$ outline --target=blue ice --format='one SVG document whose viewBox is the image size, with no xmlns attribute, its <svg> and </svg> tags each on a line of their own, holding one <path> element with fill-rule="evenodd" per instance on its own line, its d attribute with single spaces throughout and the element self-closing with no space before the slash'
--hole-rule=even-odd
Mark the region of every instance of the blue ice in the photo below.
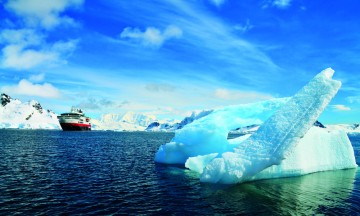
<svg viewBox="0 0 360 216">
<path fill-rule="evenodd" d="M 188 168 L 199 173 L 201 182 L 231 184 L 258 179 L 283 177 L 301 175 L 314 172 L 336 169 L 352 168 L 356 167 L 354 152 L 346 133 L 339 131 L 330 132 L 325 129 L 311 127 L 315 122 L 341 86 L 340 82 L 332 79 L 334 72 L 330 67 L 317 75 L 296 94 L 292 98 L 274 99 L 267 101 L 250 104 L 227 107 L 216 111 L 190 124 L 176 132 L 175 136 L 171 142 L 161 146 L 155 156 L 155 161 L 160 163 L 175 164 L 183 164 Z M 252 124 L 261 124 L 260 128 L 252 135 L 243 136 L 233 140 L 227 140 L 228 131 Z"/>
</svg>

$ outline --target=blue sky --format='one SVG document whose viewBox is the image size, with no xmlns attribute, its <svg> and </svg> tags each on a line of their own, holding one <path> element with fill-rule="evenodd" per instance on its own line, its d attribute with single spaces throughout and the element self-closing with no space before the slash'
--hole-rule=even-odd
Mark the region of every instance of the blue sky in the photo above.
<svg viewBox="0 0 360 216">
<path fill-rule="evenodd" d="M 0 0 L 0 27 L 0 91 L 25 101 L 35 98 L 45 107 L 59 113 L 67 111 L 73 105 L 80 106 L 92 117 L 98 117 L 103 113 L 122 113 L 127 111 L 154 114 L 161 118 L 181 118 L 191 111 L 259 101 L 276 97 L 285 97 L 293 95 L 314 76 L 328 66 L 335 70 L 334 78 L 342 81 L 342 88 L 320 118 L 324 123 L 351 123 L 360 122 L 359 108 L 360 100 L 360 74 L 358 70 L 360 62 L 360 18 L 357 11 L 360 5 L 356 0 L 309 1 L 299 0 L 250 0 L 246 1 L 230 0 L 173 0 L 163 1 L 117 0 L 97 1 L 75 0 Z"/>
</svg>

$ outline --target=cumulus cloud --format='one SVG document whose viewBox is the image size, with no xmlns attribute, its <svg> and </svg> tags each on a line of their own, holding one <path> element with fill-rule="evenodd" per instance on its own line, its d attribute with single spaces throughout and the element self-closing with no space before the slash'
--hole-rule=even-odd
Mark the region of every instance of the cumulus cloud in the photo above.
<svg viewBox="0 0 360 216">
<path fill-rule="evenodd" d="M 20 69 L 29 69 L 44 64 L 52 64 L 67 63 L 63 59 L 70 53 L 72 53 L 76 46 L 77 42 L 76 40 L 69 40 L 71 41 L 64 42 L 60 41 L 53 44 L 54 45 L 43 44 L 39 46 L 32 45 L 26 42 L 22 43 L 9 44 L 2 49 L 3 58 L 1 62 L 3 67 L 7 68 Z"/>
<path fill-rule="evenodd" d="M 28 28 L 24 28 L 22 29 L 5 29 L 1 31 L 0 36 L 0 43 L 9 44 L 18 44 L 23 46 L 34 45 L 39 45 L 43 43 L 44 41 L 44 35 L 38 32 L 37 32 L 33 29 Z"/>
<path fill-rule="evenodd" d="M 120 38 L 133 40 L 141 43 L 146 46 L 150 46 L 159 47 L 166 41 L 173 38 L 180 38 L 182 35 L 182 31 L 179 27 L 172 25 L 170 25 L 162 31 L 158 29 L 153 27 L 148 27 L 143 33 L 140 29 L 128 27 L 124 29 L 120 35 Z"/>
<path fill-rule="evenodd" d="M 145 86 L 145 89 L 152 92 L 173 92 L 175 89 L 175 87 L 171 85 L 165 84 L 149 84 Z"/>
<path fill-rule="evenodd" d="M 2 88 L 2 92 L 8 92 L 9 94 L 16 95 L 20 95 L 37 96 L 47 98 L 60 98 L 61 96 L 61 92 L 51 84 L 47 83 L 41 84 L 34 84 L 26 79 L 22 79 L 17 85 L 11 86 L 5 86 Z"/>
<path fill-rule="evenodd" d="M 214 95 L 216 98 L 226 100 L 232 100 L 242 102 L 251 102 L 260 100 L 264 100 L 273 98 L 271 95 L 255 92 L 240 91 L 236 90 L 231 90 L 220 88 L 215 90 Z"/>
<path fill-rule="evenodd" d="M 117 108 L 121 108 L 131 103 L 129 102 L 131 101 L 125 101 L 121 102 L 118 106 L 117 104 Z"/>
<path fill-rule="evenodd" d="M 163 106 L 161 107 L 157 107 L 157 108 L 147 112 L 144 112 L 149 115 L 154 115 L 161 119 L 164 119 L 176 121 L 174 118 L 180 118 L 179 120 L 187 116 L 191 115 L 193 111 L 187 111 L 179 109 L 172 107 L 167 106 Z"/>
<path fill-rule="evenodd" d="M 66 63 L 65 59 L 75 50 L 77 44 L 77 40 L 58 41 L 50 41 L 48 37 L 52 29 L 63 24 L 76 23 L 70 18 L 61 14 L 70 7 L 78 7 L 83 4 L 83 0 L 52 0 L 45 3 L 41 0 L 12 0 L 5 3 L 4 7 L 8 12 L 13 13 L 12 19 L 8 21 L 12 24 L 4 25 L 8 28 L 3 28 L 0 32 L 0 44 L 3 45 L 1 50 L 2 54 L 0 62 L 2 67 L 20 70 L 29 69 L 39 66 L 59 64 Z"/>
<path fill-rule="evenodd" d="M 220 6 L 225 3 L 226 0 L 210 0 L 211 3 L 219 7 Z"/>
<path fill-rule="evenodd" d="M 276 7 L 283 9 L 284 9 L 290 6 L 292 0 L 275 0 L 274 2 L 273 0 L 273 5 Z"/>
<path fill-rule="evenodd" d="M 25 49 L 22 47 L 18 45 L 10 45 L 5 47 L 2 51 L 3 51 L 3 58 L 2 65 L 7 68 L 22 69 L 28 69 L 47 61 L 53 61 L 56 59 L 56 55 L 54 55 L 54 53 L 43 51 L 39 51 L 31 49 Z"/>
<path fill-rule="evenodd" d="M 78 7 L 83 4 L 83 0 L 55 0 L 47 1 L 45 4 L 43 0 L 13 0 L 9 1 L 5 4 L 5 8 L 23 19 L 27 26 L 35 27 L 36 26 L 40 26 L 46 29 L 51 29 L 61 24 L 65 23 L 70 24 L 75 23 L 71 18 L 66 16 L 62 16 L 61 13 L 68 8 L 73 7 Z"/>
<path fill-rule="evenodd" d="M 236 31 L 240 31 L 240 32 L 244 33 L 252 29 L 253 27 L 254 29 L 254 26 L 250 24 L 250 23 L 249 19 L 247 19 L 245 24 L 238 24 L 234 26 L 234 28 Z"/>
<path fill-rule="evenodd" d="M 350 96 L 346 98 L 347 101 L 351 103 L 360 103 L 360 96 Z"/>
<path fill-rule="evenodd" d="M 339 105 L 333 105 L 331 106 L 334 110 L 339 111 L 350 111 L 351 109 L 351 108 L 341 104 L 337 104 Z"/>
<path fill-rule="evenodd" d="M 85 100 L 78 104 L 77 107 L 79 107 L 83 109 L 94 110 L 102 110 L 100 109 L 105 108 L 114 107 L 118 105 L 113 101 L 103 98 L 100 99 L 96 98 L 87 98 L 87 100 Z"/>
<path fill-rule="evenodd" d="M 37 83 L 35 82 L 40 82 L 44 81 L 45 75 L 46 74 L 43 73 L 39 74 L 30 76 L 29 81 L 33 82 Z"/>
</svg>

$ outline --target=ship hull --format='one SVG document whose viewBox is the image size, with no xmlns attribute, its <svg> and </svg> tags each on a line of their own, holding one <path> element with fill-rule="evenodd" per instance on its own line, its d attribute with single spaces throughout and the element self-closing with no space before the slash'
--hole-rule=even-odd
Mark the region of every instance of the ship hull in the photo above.
<svg viewBox="0 0 360 216">
<path fill-rule="evenodd" d="M 60 123 L 61 127 L 63 130 L 64 131 L 90 131 L 91 129 L 91 124 L 72 123 Z"/>
</svg>

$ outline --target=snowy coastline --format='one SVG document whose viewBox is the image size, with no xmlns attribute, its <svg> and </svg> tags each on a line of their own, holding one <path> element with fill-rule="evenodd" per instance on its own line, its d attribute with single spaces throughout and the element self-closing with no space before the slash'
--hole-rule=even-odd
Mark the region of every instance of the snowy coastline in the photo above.
<svg viewBox="0 0 360 216">
<path fill-rule="evenodd" d="M 180 121 L 172 120 L 157 120 L 156 116 L 136 113 L 132 112 L 128 112 L 124 114 L 103 114 L 100 119 L 92 119 L 92 130 L 105 131 L 136 131 L 159 132 L 174 132 L 197 120 L 206 116 L 215 111 L 216 110 L 204 110 L 202 111 L 194 111 L 187 117 Z M 42 108 L 39 102 L 33 100 L 26 102 L 22 102 L 18 99 L 14 99 L 4 93 L 1 94 L 0 117 L 0 129 L 35 129 L 62 130 L 57 119 L 57 114 L 49 110 L 46 110 Z M 345 131 L 347 133 L 360 133 L 360 128 L 359 124 L 330 124 L 325 126 L 325 128 L 330 131 L 339 130 Z M 231 129 L 230 133 L 239 135 L 252 134 L 259 128 L 260 124 L 250 124 L 245 126 Z"/>
<path fill-rule="evenodd" d="M 43 109 L 41 105 L 37 101 L 33 100 L 26 102 L 22 102 L 17 99 L 13 99 L 9 96 L 5 94 L 1 94 L 0 117 L 0 128 L 26 129 L 60 129 L 60 125 L 57 118 L 56 114 L 50 110 Z"/>
</svg>

